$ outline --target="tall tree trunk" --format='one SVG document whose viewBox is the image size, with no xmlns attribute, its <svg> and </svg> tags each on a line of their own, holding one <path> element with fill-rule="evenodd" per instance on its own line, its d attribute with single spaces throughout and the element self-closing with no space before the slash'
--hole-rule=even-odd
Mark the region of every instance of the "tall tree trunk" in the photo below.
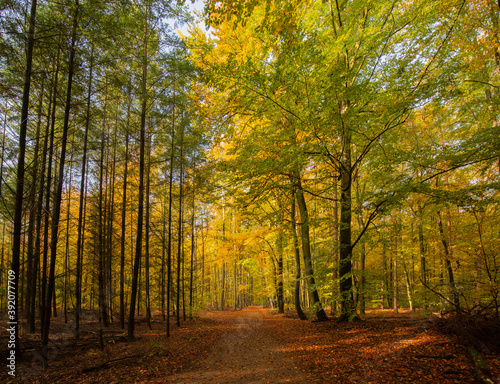
<svg viewBox="0 0 500 384">
<path fill-rule="evenodd" d="M 340 249 L 339 256 L 339 285 L 341 300 L 341 314 L 338 321 L 352 321 L 359 318 L 356 312 L 356 307 L 353 296 L 352 259 L 352 243 L 351 234 L 352 204 L 351 200 L 352 178 L 351 151 L 351 133 L 349 128 L 343 127 L 344 131 L 341 138 L 342 155 L 339 169 L 340 173 L 341 191 L 340 201 L 339 244 Z"/>
<path fill-rule="evenodd" d="M 183 242 L 183 200 L 183 143 L 184 129 L 185 128 L 181 127 L 180 155 L 179 159 L 180 163 L 179 182 L 179 206 L 178 229 L 178 247 L 177 270 L 177 292 L 176 303 L 177 311 L 176 313 L 177 317 L 177 326 L 180 327 L 180 298 L 182 293 L 181 284 L 181 262 L 183 258 L 182 246 Z"/>
<path fill-rule="evenodd" d="M 40 177 L 39 189 L 37 202 L 36 223 L 36 231 L 34 251 L 34 278 L 35 296 L 36 294 L 36 279 L 38 274 L 39 287 L 42 283 L 40 277 L 41 236 L 43 212 L 43 208 L 45 185 L 45 172 L 49 140 L 51 124 L 50 113 L 52 109 L 52 95 L 53 89 L 51 86 L 49 97 L 49 102 L 47 110 L 47 121 L 46 123 L 44 144 L 42 154 L 42 163 Z M 32 313 L 33 317 L 29 322 L 30 331 L 35 332 L 35 324 L 36 298 L 34 297 L 31 302 L 31 306 L 30 313 Z M 44 299 L 42 296 L 38 301 L 41 307 Z M 41 295 L 42 291 L 40 288 L 38 290 L 38 294 Z"/>
<path fill-rule="evenodd" d="M 338 311 L 339 304 L 337 299 L 339 292 L 339 286 L 337 282 L 338 278 L 339 266 L 339 229 L 338 196 L 338 189 L 337 180 L 334 175 L 335 185 L 334 183 L 333 208 L 333 234 L 332 238 L 333 242 L 333 255 L 332 278 L 333 282 L 332 287 L 332 293 L 331 314 L 333 317 Z"/>
<path fill-rule="evenodd" d="M 121 228 L 120 251 L 120 328 L 125 329 L 125 295 L 124 291 L 125 271 L 125 250 L 126 228 L 126 217 L 127 195 L 128 160 L 129 142 L 129 130 L 131 104 L 130 93 L 127 108 L 127 119 L 125 137 L 125 159 L 123 181 L 122 203 L 121 220 Z M 130 83 L 129 88 L 130 90 Z"/>
<path fill-rule="evenodd" d="M 404 254 L 402 254 L 402 258 L 401 256 L 403 267 L 403 271 L 405 275 L 405 281 L 407 289 L 407 294 L 409 302 L 410 307 L 410 311 L 414 313 L 415 309 L 413 299 L 413 285 L 411 281 L 410 274 L 407 267 L 406 262 L 404 258 Z"/>
<path fill-rule="evenodd" d="M 167 329 L 167 337 L 170 337 L 170 300 L 172 273 L 172 204 L 173 198 L 172 194 L 173 184 L 174 157 L 175 143 L 175 99 L 172 108 L 172 118 L 171 141 L 170 164 L 169 187 L 169 197 L 168 220 L 168 235 L 167 258 L 167 305 L 166 303 L 167 311 L 166 327 Z M 175 86 L 174 91 L 175 93 Z"/>
<path fill-rule="evenodd" d="M 45 195 L 44 232 L 43 256 L 42 273 L 40 308 L 41 326 L 42 334 L 45 327 L 45 321 L 46 317 L 45 313 L 50 310 L 50 300 L 46 301 L 47 295 L 47 271 L 49 247 L 49 232 L 51 215 L 48 213 L 51 211 L 50 206 L 52 191 L 52 167 L 54 152 L 55 125 L 58 94 L 58 78 L 60 67 L 60 58 L 62 31 L 59 29 L 58 44 L 53 81 L 52 102 L 52 106 L 50 122 L 50 139 L 48 159 L 46 191 Z"/>
<path fill-rule="evenodd" d="M 148 58 L 147 54 L 148 48 L 148 1 L 146 0 L 145 5 L 144 36 L 142 62 L 142 80 L 141 95 L 142 101 L 141 105 L 140 126 L 139 182 L 138 199 L 138 208 L 137 227 L 136 246 L 132 284 L 128 325 L 128 337 L 129 341 L 134 341 L 134 333 L 135 309 L 137 293 L 139 269 L 142 253 L 143 218 L 144 210 L 144 179 L 145 157 L 145 137 L 146 123 L 147 97 L 147 86 Z"/>
<path fill-rule="evenodd" d="M 93 76 L 94 56 L 94 44 L 91 42 L 91 50 L 89 68 L 89 75 L 86 104 L 85 127 L 82 160 L 82 168 L 80 180 L 79 214 L 78 216 L 77 243 L 76 277 L 75 287 L 76 299 L 75 322 L 75 338 L 79 338 L 80 330 L 80 320 L 82 305 L 82 273 L 83 259 L 84 243 L 83 239 L 84 235 L 84 211 L 86 190 L 85 189 L 86 184 L 88 137 L 90 124 L 91 110 L 91 103 Z"/>
<path fill-rule="evenodd" d="M 366 251 L 366 247 L 365 242 L 363 239 L 359 242 L 360 266 L 360 273 L 358 289 L 358 295 L 359 311 L 361 315 L 365 315 L 366 274 L 365 276 Z M 359 181 L 356 185 L 356 196 L 358 207 L 360 207 L 357 212 L 357 220 L 359 228 L 364 228 L 365 225 L 361 209 L 362 203 L 361 199 L 362 199 L 359 183 Z"/>
<path fill-rule="evenodd" d="M 420 270 L 421 274 L 420 278 L 424 287 L 422 296 L 423 298 L 423 307 L 424 311 L 427 310 L 427 277 L 426 256 L 425 245 L 424 241 L 423 222 L 423 208 L 419 206 L 418 216 L 419 214 L 418 223 L 418 231 L 420 258 Z"/>
<path fill-rule="evenodd" d="M 399 292 L 398 269 L 398 229 L 398 225 L 396 216 L 396 212 L 394 210 L 393 215 L 393 242 L 394 246 L 393 261 L 393 292 L 394 290 L 393 297 L 393 311 L 397 314 L 399 310 Z"/>
<path fill-rule="evenodd" d="M 25 69 L 24 80 L 19 137 L 19 147 L 17 167 L 17 175 L 14 214 L 13 241 L 12 246 L 12 264 L 11 268 L 14 274 L 11 287 L 15 302 L 13 318 L 8 317 L 14 323 L 15 351 L 17 360 L 21 358 L 21 351 L 19 341 L 19 328 L 18 324 L 19 316 L 19 300 L 18 302 L 21 246 L 22 228 L 22 219 L 24 195 L 24 185 L 26 142 L 31 80 L 33 54 L 36 17 L 37 0 L 32 0 L 31 4 L 26 56 L 26 65 Z"/>
<path fill-rule="evenodd" d="M 387 275 L 386 254 L 386 247 L 385 242 L 382 242 L 382 271 L 381 292 L 381 309 L 385 309 L 386 307 L 386 300 L 388 300 L 387 295 L 387 289 L 388 285 L 387 280 Z"/>
<path fill-rule="evenodd" d="M 295 189 L 292 190 L 291 207 L 291 228 L 293 240 L 294 247 L 295 263 L 295 279 L 294 300 L 295 308 L 299 319 L 303 320 L 307 320 L 307 317 L 304 313 L 301 307 L 300 300 L 301 269 L 300 262 L 300 255 L 298 237 L 297 235 L 295 207 L 296 204 L 295 199 Z"/>
<path fill-rule="evenodd" d="M 193 299 L 194 279 L 194 273 L 195 267 L 194 269 L 195 255 L 195 185 L 194 183 L 195 181 L 193 177 L 193 187 L 192 185 L 193 191 L 192 209 L 191 226 L 191 249 L 190 272 L 189 296 L 189 317 L 192 318 L 193 307 L 194 303 Z"/>
<path fill-rule="evenodd" d="M 6 138 L 6 131 L 8 123 L 8 109 L 9 111 L 8 103 L 7 99 L 5 99 L 5 103 L 4 120 L 3 124 L 2 143 L 0 169 L 0 198 L 3 202 L 3 183 L 4 163 L 5 158 Z M 51 99 L 51 95 L 49 98 L 49 103 Z M 49 110 L 50 112 L 50 108 L 49 106 Z"/>
<path fill-rule="evenodd" d="M 151 149 L 152 145 L 151 143 L 152 137 L 150 132 L 148 140 L 147 162 L 146 181 L 146 192 L 145 201 L 146 205 L 145 226 L 145 279 L 146 287 L 145 285 L 146 295 L 146 315 L 147 323 L 150 330 L 151 328 L 151 313 L 150 290 L 150 272 L 149 268 L 150 256 L 150 247 L 149 249 L 150 235 L 149 229 L 150 223 L 150 183 L 151 161 Z"/>
<path fill-rule="evenodd" d="M 5 228 L 6 224 L 4 220 L 2 228 L 2 238 L 1 236 L 2 241 L 0 251 L 0 286 L 4 286 L 4 281 L 3 279 L 5 267 L 4 260 L 5 262 L 5 245 L 6 247 L 5 238 Z M 0 308 L 3 312 L 4 308 L 4 300 L 8 298 L 6 296 L 5 298 L 3 294 L 1 297 L 0 295 Z M 5 308 L 7 308 L 7 305 L 5 305 Z"/>
<path fill-rule="evenodd" d="M 111 173 L 109 181 L 109 195 L 107 231 L 108 236 L 107 239 L 107 259 L 106 257 L 107 264 L 106 268 L 107 272 L 107 300 L 108 318 L 111 324 L 113 321 L 113 289 L 114 285 L 113 278 L 113 250 L 114 236 L 115 196 L 115 186 L 117 150 L 117 124 L 115 124 L 115 129 L 113 135 L 113 142 L 112 146 L 113 150 L 113 154 L 111 164 Z M 118 122 L 118 116 L 116 116 L 115 121 Z"/>
<path fill-rule="evenodd" d="M 166 228 L 166 204 L 164 200 L 162 200 L 162 217 L 163 215 L 162 222 L 162 245 L 161 268 L 161 279 L 160 296 L 161 308 L 162 316 L 164 321 L 166 320 L 165 311 L 165 305 L 166 283 L 166 237 L 167 233 Z"/>
<path fill-rule="evenodd" d="M 456 309 L 460 309 L 460 304 L 458 291 L 455 284 L 454 276 L 450 258 L 451 258 L 450 252 L 447 239 L 446 239 L 443 226 L 441 213 L 439 211 L 437 212 L 438 218 L 438 222 L 439 230 L 444 251 L 444 255 L 445 267 L 447 274 L 448 279 L 447 280 L 448 284 L 451 294 L 452 298 L 452 302 Z"/>
<path fill-rule="evenodd" d="M 278 313 L 284 313 L 284 303 L 283 280 L 283 254 L 284 244 L 283 246 L 284 238 L 283 227 L 284 223 L 283 214 L 283 209 L 280 201 L 279 216 L 279 230 L 277 238 L 277 258 L 276 267 L 277 271 L 276 275 L 277 279 L 277 297 Z"/>
<path fill-rule="evenodd" d="M 237 308 L 238 303 L 237 296 L 238 298 L 237 291 L 238 288 L 237 283 L 237 261 L 235 258 L 233 265 L 233 310 L 236 310 Z"/>
<path fill-rule="evenodd" d="M 73 17 L 72 35 L 71 40 L 70 54 L 68 68 L 68 77 L 66 97 L 66 102 L 64 114 L 63 130 L 61 142 L 61 148 L 59 168 L 56 193 L 54 199 L 54 209 L 52 217 L 51 243 L 50 249 L 51 253 L 50 264 L 49 277 L 46 302 L 49 303 L 55 292 L 55 270 L 57 254 L 57 245 L 62 194 L 67 141 L 69 128 L 69 119 L 71 107 L 71 102 L 72 88 L 74 69 L 74 62 L 76 47 L 77 34 L 79 11 L 79 0 L 75 0 L 75 13 Z M 48 343 L 50 324 L 50 311 L 46 309 L 44 327 L 42 331 L 42 352 L 45 368 L 48 364 Z"/>
<path fill-rule="evenodd" d="M 205 248 L 204 229 L 204 225 L 202 221 L 201 236 L 202 250 L 201 271 L 202 276 L 201 277 L 201 293 L 200 298 L 202 305 L 205 305 L 205 253 Z M 209 287 L 209 292 L 210 290 L 210 284 Z"/>
<path fill-rule="evenodd" d="M 40 146 L 40 133 L 42 121 L 42 113 L 44 89 L 44 78 L 42 78 L 40 97 L 37 114 L 37 122 L 36 137 L 34 155 L 34 161 L 32 169 L 32 174 L 30 195 L 28 227 L 27 262 L 27 282 L 26 303 L 25 308 L 31 334 L 35 331 L 35 306 L 31 303 L 36 300 L 36 279 L 37 275 L 34 245 L 35 239 L 35 232 L 37 217 L 37 196 L 36 194 L 38 182 L 38 173 L 39 163 L 38 165 Z"/>
<path fill-rule="evenodd" d="M 70 171 L 70 175 L 68 185 L 68 200 L 67 205 L 66 228 L 66 243 L 65 247 L 64 268 L 64 280 L 63 301 L 63 305 L 64 319 L 66 325 L 68 320 L 67 307 L 67 298 L 70 284 L 69 277 L 69 255 L 70 223 L 71 196 L 72 184 L 72 171 Z M 73 159 L 72 157 L 70 162 L 71 164 Z"/>
<path fill-rule="evenodd" d="M 296 175 L 294 182 L 295 182 L 296 192 L 296 199 L 298 204 L 301 223 L 301 233 L 303 256 L 306 276 L 309 283 L 309 288 L 310 292 L 309 296 L 312 301 L 317 319 L 321 321 L 327 320 L 328 318 L 321 304 L 316 286 L 312 263 L 312 259 L 310 243 L 309 226 L 309 219 L 307 207 L 299 175 Z"/>
<path fill-rule="evenodd" d="M 220 278 L 221 278 L 220 291 L 220 303 L 219 307 L 221 311 L 224 311 L 225 307 L 225 299 L 226 279 L 226 265 L 224 261 L 222 263 Z"/>
<path fill-rule="evenodd" d="M 97 253 L 98 257 L 98 291 L 99 313 L 99 323 L 103 323 L 106 328 L 108 325 L 108 317 L 106 299 L 106 277 L 106 265 L 105 261 L 106 257 L 106 233 L 107 231 L 105 227 L 107 212 L 105 206 L 105 195 L 106 193 L 104 185 L 105 178 L 104 171 L 104 166 L 105 148 L 107 148 L 106 126 L 107 124 L 107 108 L 108 98 L 107 94 L 108 86 L 107 79 L 105 79 L 105 90 L 103 112 L 103 118 L 101 138 L 99 182 L 98 223 L 98 249 Z"/>
</svg>

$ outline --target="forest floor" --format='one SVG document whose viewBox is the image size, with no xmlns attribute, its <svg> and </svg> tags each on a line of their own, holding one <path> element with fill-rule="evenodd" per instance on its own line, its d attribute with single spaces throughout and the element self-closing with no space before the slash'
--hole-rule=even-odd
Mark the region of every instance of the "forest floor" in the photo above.
<svg viewBox="0 0 500 384">
<path fill-rule="evenodd" d="M 6 363 L 0 371 L 0 382 L 51 383 L 184 383 L 188 384 L 209 383 L 453 383 L 476 383 L 473 363 L 466 350 L 451 337 L 436 332 L 427 317 L 404 312 L 396 315 L 389 311 L 373 311 L 364 316 L 362 322 L 338 324 L 334 321 L 319 322 L 301 321 L 291 312 L 284 314 L 260 307 L 250 307 L 240 311 L 204 312 L 177 327 L 171 318 L 171 337 L 166 339 L 165 322 L 154 320 L 151 331 L 143 320 L 136 325 L 137 340 L 132 343 L 126 342 L 126 333 L 115 324 L 104 330 L 105 348 L 101 350 L 98 340 L 98 324 L 93 316 L 88 316 L 82 325 L 82 336 L 78 341 L 72 338 L 71 326 L 58 319 L 53 322 L 51 358 L 50 366 L 43 371 L 32 350 L 40 343 L 35 336 L 23 335 L 23 346 L 27 351 L 23 362 L 18 362 L 16 368 L 17 377 L 13 379 L 8 376 Z M 500 355 L 482 352 L 494 378 L 500 378 Z M 0 349 L 1 361 L 6 361 L 6 341 L 2 335 Z"/>
</svg>

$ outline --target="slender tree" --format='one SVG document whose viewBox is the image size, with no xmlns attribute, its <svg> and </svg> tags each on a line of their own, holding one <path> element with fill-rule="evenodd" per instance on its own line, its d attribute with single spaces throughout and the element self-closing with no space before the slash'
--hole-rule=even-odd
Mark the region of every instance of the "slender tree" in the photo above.
<svg viewBox="0 0 500 384">
<path fill-rule="evenodd" d="M 149 9 L 148 1 L 146 0 L 144 4 L 143 36 L 142 67 L 141 104 L 140 124 L 139 163 L 139 179 L 138 198 L 137 223 L 137 229 L 135 253 L 129 316 L 128 323 L 128 337 L 129 341 L 134 340 L 134 328 L 135 310 L 138 284 L 139 270 L 142 254 L 142 247 L 144 204 L 144 182 L 145 160 L 145 142 L 147 103 L 148 102 L 147 91 L 148 59 L 148 40 L 149 34 L 148 17 Z"/>
<path fill-rule="evenodd" d="M 77 33 L 79 14 L 79 0 L 75 0 L 75 8 L 73 18 L 71 41 L 68 68 L 68 77 L 62 136 L 59 169 L 52 221 L 51 242 L 50 248 L 51 252 L 49 276 L 46 303 L 50 303 L 55 291 L 55 269 L 57 254 L 57 246 L 63 184 L 64 178 L 64 172 L 69 126 L 69 120 L 71 108 L 73 75 L 74 74 Z M 42 331 L 42 353 L 44 360 L 44 365 L 48 366 L 48 347 L 50 323 L 50 311 L 46 309 L 45 316 L 45 320 Z"/>
<path fill-rule="evenodd" d="M 12 264 L 13 278 L 11 287 L 13 288 L 15 307 L 13 317 L 9 319 L 16 324 L 15 329 L 15 348 L 16 354 L 19 358 L 21 355 L 19 340 L 19 327 L 17 326 L 19 319 L 19 284 L 20 262 L 21 247 L 22 227 L 22 219 L 24 195 L 25 169 L 26 142 L 29 108 L 31 80 L 33 56 L 33 50 L 35 42 L 35 33 L 37 0 L 32 0 L 30 10 L 29 27 L 27 39 L 26 61 L 21 111 L 21 118 L 18 143 L 19 147 L 17 167 L 16 195 L 14 211 L 14 221 L 12 253 Z"/>
</svg>

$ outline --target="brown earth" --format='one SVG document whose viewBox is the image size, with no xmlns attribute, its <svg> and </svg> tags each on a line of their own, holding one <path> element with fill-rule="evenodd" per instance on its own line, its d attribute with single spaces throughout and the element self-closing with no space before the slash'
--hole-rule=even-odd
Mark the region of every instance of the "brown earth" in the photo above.
<svg viewBox="0 0 500 384">
<path fill-rule="evenodd" d="M 53 383 L 193 383 L 460 383 L 475 383 L 474 366 L 465 349 L 452 338 L 441 334 L 432 329 L 427 317 L 405 313 L 395 315 L 388 311 L 373 311 L 366 316 L 362 322 L 337 324 L 333 321 L 320 322 L 300 321 L 292 313 L 282 314 L 260 307 L 250 307 L 240 311 L 200 312 L 199 316 L 181 323 L 181 327 L 171 324 L 171 337 L 167 339 L 164 321 L 154 320 L 151 331 L 143 320 L 136 327 L 137 340 L 132 343 L 126 342 L 125 334 L 116 324 L 104 330 L 105 348 L 101 351 L 98 340 L 98 323 L 91 315 L 82 326 L 82 337 L 78 340 L 72 339 L 71 325 L 58 320 L 54 321 L 50 366 L 43 371 L 32 350 L 39 344 L 37 336 L 23 335 L 22 340 L 25 350 L 25 361 L 17 363 L 15 380 L 8 377 L 6 364 L 0 371 L 0 382 Z M 499 378 L 500 360 L 498 354 L 483 352 L 493 377 Z M 5 362 L 6 340 L 2 334 L 0 354 Z"/>
</svg>

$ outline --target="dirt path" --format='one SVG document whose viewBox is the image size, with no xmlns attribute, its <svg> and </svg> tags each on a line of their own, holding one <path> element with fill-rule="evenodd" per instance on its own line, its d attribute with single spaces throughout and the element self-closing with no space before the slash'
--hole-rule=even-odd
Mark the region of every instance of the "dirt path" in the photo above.
<svg viewBox="0 0 500 384">
<path fill-rule="evenodd" d="M 51 351 L 51 364 L 43 371 L 36 358 L 28 356 L 18 367 L 19 377 L 8 377 L 6 371 L 0 369 L 0 382 L 40 384 L 69 383 L 91 384 L 100 383 L 168 383 L 179 384 L 224 383 L 245 384 L 281 383 L 350 384 L 354 383 L 393 384 L 411 383 L 470 384 L 476 383 L 473 364 L 465 349 L 454 340 L 431 327 L 427 317 L 407 312 L 396 315 L 389 310 L 369 312 L 361 322 L 337 324 L 334 319 L 323 322 L 300 321 L 292 311 L 282 314 L 260 307 L 250 307 L 242 311 L 200 312 L 198 316 L 181 322 L 180 327 L 171 326 L 171 336 L 167 339 L 165 323 L 156 318 L 151 330 L 144 321 L 137 324 L 135 342 L 128 343 L 124 332 L 117 323 L 105 331 L 105 350 L 100 349 L 96 335 L 97 321 L 91 318 L 83 324 L 86 331 L 80 340 L 64 340 L 66 326 L 62 320 L 56 323 L 54 347 Z M 500 378 L 500 358 L 498 354 L 485 352 L 483 356 L 490 367 L 493 377 Z M 24 336 L 25 345 L 38 343 L 38 335 Z"/>
<path fill-rule="evenodd" d="M 244 310 L 235 312 L 220 312 L 207 315 L 219 321 L 228 323 L 229 329 L 209 352 L 207 358 L 194 364 L 188 371 L 168 377 L 166 382 L 175 384 L 186 383 L 292 383 L 307 383 L 305 376 L 296 366 L 292 353 L 287 347 L 288 341 L 279 336 L 275 331 L 271 311 L 260 307 L 249 307 Z"/>
</svg>

